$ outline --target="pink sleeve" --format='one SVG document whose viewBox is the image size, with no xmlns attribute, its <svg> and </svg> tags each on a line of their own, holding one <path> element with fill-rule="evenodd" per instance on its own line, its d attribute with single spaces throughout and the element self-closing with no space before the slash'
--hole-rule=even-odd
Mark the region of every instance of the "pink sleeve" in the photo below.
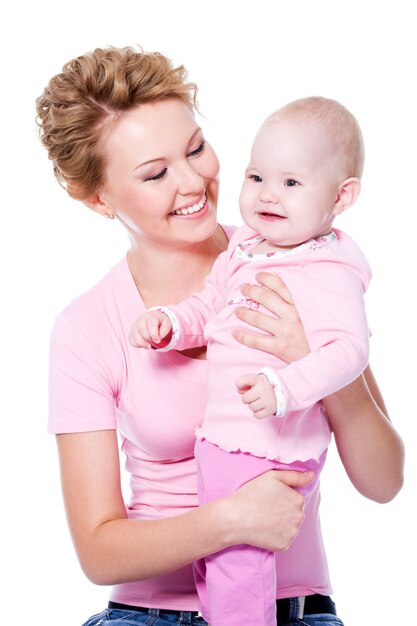
<svg viewBox="0 0 417 626">
<path fill-rule="evenodd" d="M 229 265 L 230 259 L 238 243 L 257 234 L 249 226 L 244 225 L 238 228 L 222 226 L 229 239 L 228 248 L 218 256 L 207 279 L 203 290 L 178 304 L 165 307 L 154 307 L 163 311 L 169 316 L 172 327 L 172 336 L 168 344 L 158 349 L 160 351 L 168 351 L 174 349 L 180 350 L 203 346 L 207 344 L 204 334 L 205 325 L 225 306 L 225 295 L 227 288 Z"/>
<path fill-rule="evenodd" d="M 217 258 L 201 292 L 195 294 L 178 304 L 165 307 L 155 307 L 164 311 L 170 318 L 173 332 L 171 342 L 160 350 L 165 351 L 174 349 L 181 350 L 206 345 L 204 334 L 205 325 L 223 308 L 227 281 L 227 269 L 231 251 L 227 250 Z"/>
<path fill-rule="evenodd" d="M 369 355 L 369 333 L 363 296 L 364 286 L 359 276 L 342 264 L 329 261 L 302 267 L 294 271 L 282 272 L 281 276 L 293 297 L 307 336 L 312 352 L 306 357 L 276 371 L 271 382 L 277 384 L 277 403 L 281 398 L 281 407 L 277 413 L 282 415 L 286 412 L 305 409 L 330 394 L 342 388 L 354 380 L 366 367 Z"/>
<path fill-rule="evenodd" d="M 92 338 L 72 321 L 68 319 L 62 314 L 56 320 L 51 339 L 50 360 L 49 403 L 49 416 L 48 431 L 52 433 L 83 432 L 116 428 L 115 409 L 115 400 L 110 373 L 107 370 L 103 357 L 98 346 L 93 343 Z"/>
</svg>

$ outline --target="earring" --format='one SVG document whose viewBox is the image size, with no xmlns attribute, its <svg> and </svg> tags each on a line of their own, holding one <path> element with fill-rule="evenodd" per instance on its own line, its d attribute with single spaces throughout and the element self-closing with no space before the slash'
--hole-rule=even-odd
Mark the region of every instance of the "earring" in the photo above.
<svg viewBox="0 0 417 626">
<path fill-rule="evenodd" d="M 105 216 L 107 218 L 111 220 L 114 220 L 115 217 L 114 214 L 110 213 L 106 213 Z"/>
</svg>

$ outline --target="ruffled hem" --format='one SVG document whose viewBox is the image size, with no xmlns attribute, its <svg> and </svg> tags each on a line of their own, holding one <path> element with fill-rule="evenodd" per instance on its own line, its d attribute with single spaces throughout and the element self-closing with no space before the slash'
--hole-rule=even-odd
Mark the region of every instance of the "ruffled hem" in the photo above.
<svg viewBox="0 0 417 626">
<path fill-rule="evenodd" d="M 325 447 L 321 450 L 297 450 L 296 454 L 290 456 L 287 450 L 287 454 L 281 454 L 276 450 L 272 450 L 263 446 L 245 445 L 235 446 L 223 441 L 220 442 L 216 437 L 212 437 L 203 431 L 201 427 L 196 430 L 196 438 L 200 441 L 204 441 L 217 446 L 223 450 L 230 453 L 239 452 L 257 457 L 290 465 L 296 462 L 303 462 L 312 461 L 316 463 L 320 463 L 323 453 L 328 449 Z"/>
</svg>

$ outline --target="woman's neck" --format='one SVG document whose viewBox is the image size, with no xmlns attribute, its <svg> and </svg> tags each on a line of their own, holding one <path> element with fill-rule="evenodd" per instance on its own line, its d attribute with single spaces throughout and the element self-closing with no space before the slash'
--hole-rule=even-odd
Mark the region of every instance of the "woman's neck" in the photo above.
<svg viewBox="0 0 417 626">
<path fill-rule="evenodd" d="M 193 293 L 202 289 L 205 279 L 210 272 L 213 264 L 219 254 L 226 249 L 228 241 L 223 229 L 218 226 L 214 235 L 206 241 L 188 245 L 178 246 L 159 245 L 152 241 L 140 241 L 132 240 L 128 256 L 128 264 L 135 282 L 146 306 L 152 306 L 179 302 L 188 297 Z"/>
</svg>

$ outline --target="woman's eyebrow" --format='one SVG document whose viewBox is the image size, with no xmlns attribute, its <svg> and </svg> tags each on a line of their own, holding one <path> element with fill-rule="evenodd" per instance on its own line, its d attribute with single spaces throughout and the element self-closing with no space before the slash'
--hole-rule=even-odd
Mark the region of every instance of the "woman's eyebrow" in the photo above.
<svg viewBox="0 0 417 626">
<path fill-rule="evenodd" d="M 134 168 L 134 171 L 138 170 L 137 169 L 150 164 L 157 162 L 162 162 L 166 160 L 165 157 L 158 157 L 151 159 L 141 163 Z M 191 136 L 189 140 L 188 144 L 192 142 L 195 136 L 202 130 L 201 127 L 197 127 Z"/>
<path fill-rule="evenodd" d="M 137 169 L 147 165 L 150 164 L 161 161 L 165 161 L 165 157 L 156 157 L 158 158 L 151 159 L 142 163 L 141 163 L 134 168 L 134 171 L 138 170 Z"/>
</svg>

